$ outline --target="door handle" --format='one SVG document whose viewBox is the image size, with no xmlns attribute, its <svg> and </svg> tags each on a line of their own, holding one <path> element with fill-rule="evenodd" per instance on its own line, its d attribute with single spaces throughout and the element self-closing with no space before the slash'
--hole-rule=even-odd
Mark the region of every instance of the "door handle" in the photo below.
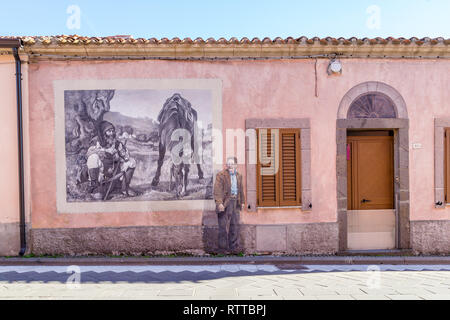
<svg viewBox="0 0 450 320">
<path fill-rule="evenodd" d="M 361 201 L 362 203 L 371 202 L 371 200 L 366 199 L 362 199 Z"/>
</svg>

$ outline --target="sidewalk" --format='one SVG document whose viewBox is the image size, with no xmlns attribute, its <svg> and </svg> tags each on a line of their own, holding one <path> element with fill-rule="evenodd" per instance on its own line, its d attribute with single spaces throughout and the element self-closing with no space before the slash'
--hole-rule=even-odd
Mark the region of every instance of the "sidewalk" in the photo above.
<svg viewBox="0 0 450 320">
<path fill-rule="evenodd" d="M 450 265 L 297 265 L 293 269 L 287 265 L 249 264 L 225 264 L 223 265 L 165 265 L 53 266 L 38 265 L 20 266 L 0 266 L 0 300 L 7 299 L 89 299 L 175 300 L 323 300 L 450 300 Z"/>
<path fill-rule="evenodd" d="M 175 257 L 64 257 L 0 258 L 0 300 L 9 299 L 96 299 L 193 300 L 332 300 L 450 300 L 450 257 L 446 256 L 274 256 Z"/>
<path fill-rule="evenodd" d="M 255 264 L 262 265 L 266 264 L 275 265 L 288 268 L 303 265 L 379 265 L 383 264 L 396 265 L 450 265 L 450 256 L 245 256 L 241 257 L 237 256 L 211 257 L 115 257 L 94 256 L 90 257 L 34 257 L 30 258 L 18 257 L 0 257 L 0 266 L 9 266 L 20 265 L 24 266 L 45 265 L 49 266 L 86 265 L 213 265 L 236 264 Z"/>
</svg>

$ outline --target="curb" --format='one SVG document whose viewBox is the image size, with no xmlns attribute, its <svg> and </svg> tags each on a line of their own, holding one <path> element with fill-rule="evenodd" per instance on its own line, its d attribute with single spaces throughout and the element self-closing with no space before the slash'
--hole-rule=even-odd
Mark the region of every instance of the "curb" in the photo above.
<svg viewBox="0 0 450 320">
<path fill-rule="evenodd" d="M 0 258 L 0 266 L 11 266 L 56 265 L 68 266 L 69 265 L 212 265 L 235 264 L 259 264 L 282 265 L 350 265 L 393 264 L 391 265 L 450 265 L 450 256 L 406 257 L 390 257 L 357 256 L 303 257 L 287 257 L 266 256 L 262 257 L 215 257 L 217 258 L 205 257 L 159 258 L 137 258 L 133 257 L 125 258 L 93 257 L 35 258 Z"/>
</svg>

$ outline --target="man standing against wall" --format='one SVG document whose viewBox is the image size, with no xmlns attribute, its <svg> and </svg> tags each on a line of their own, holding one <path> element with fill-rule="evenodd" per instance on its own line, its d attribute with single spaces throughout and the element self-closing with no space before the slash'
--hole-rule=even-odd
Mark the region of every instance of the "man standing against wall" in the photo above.
<svg viewBox="0 0 450 320">
<path fill-rule="evenodd" d="M 242 175 L 237 172 L 237 157 L 228 157 L 226 164 L 226 168 L 217 174 L 214 187 L 214 197 L 216 205 L 216 211 L 218 215 L 219 233 L 219 253 L 237 253 L 238 245 L 239 245 L 238 240 L 239 232 L 238 234 L 239 213 L 240 209 L 244 209 L 245 199 L 242 184 Z"/>
</svg>

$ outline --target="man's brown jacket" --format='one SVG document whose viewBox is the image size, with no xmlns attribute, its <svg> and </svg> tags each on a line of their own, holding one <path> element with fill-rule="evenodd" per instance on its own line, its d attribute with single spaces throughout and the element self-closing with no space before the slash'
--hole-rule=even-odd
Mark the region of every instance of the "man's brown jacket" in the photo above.
<svg viewBox="0 0 450 320">
<path fill-rule="evenodd" d="M 214 198 L 216 205 L 216 211 L 218 211 L 219 204 L 223 204 L 226 209 L 229 202 L 231 194 L 231 178 L 228 169 L 224 169 L 217 174 L 214 186 Z M 241 205 L 245 203 L 245 199 L 242 182 L 242 175 L 236 171 L 237 179 L 237 187 L 238 191 L 237 198 L 237 206 L 238 210 L 241 209 Z"/>
</svg>

